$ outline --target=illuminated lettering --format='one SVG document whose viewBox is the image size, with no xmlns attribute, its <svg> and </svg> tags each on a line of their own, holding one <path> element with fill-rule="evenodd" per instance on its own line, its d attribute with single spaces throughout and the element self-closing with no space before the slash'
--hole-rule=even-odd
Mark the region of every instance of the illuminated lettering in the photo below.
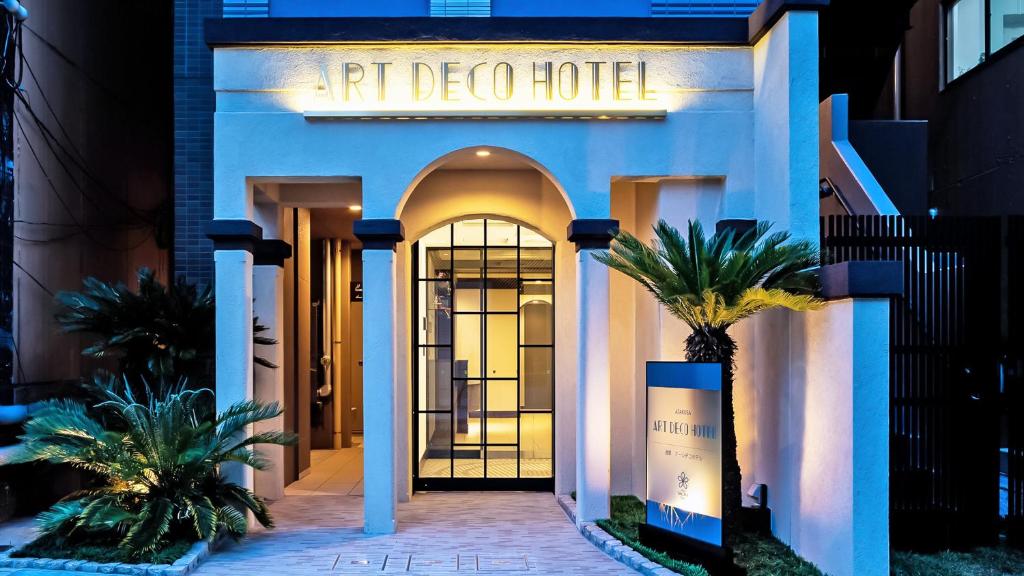
<svg viewBox="0 0 1024 576">
<path fill-rule="evenodd" d="M 605 64 L 608 62 L 598 61 L 587 61 L 586 64 L 590 65 L 591 71 L 591 97 L 594 102 L 600 100 L 601 86 L 601 65 Z"/>
<path fill-rule="evenodd" d="M 450 101 L 460 100 L 452 91 L 452 87 L 461 83 L 454 75 L 460 62 L 442 62 L 441 67 L 441 73 L 442 83 L 441 96 L 443 100 Z"/>
<path fill-rule="evenodd" d="M 543 87 L 544 98 L 550 101 L 553 95 L 552 76 L 552 62 L 543 62 L 541 69 L 542 73 L 539 80 L 537 74 L 537 63 L 533 63 L 533 96 L 536 100 L 537 89 L 538 85 Z"/>
<path fill-rule="evenodd" d="M 558 72 L 559 88 L 559 96 L 564 100 L 574 100 L 578 95 L 579 90 L 578 86 L 579 72 L 577 65 L 571 62 L 565 62 L 559 66 Z M 569 76 L 566 82 L 565 72 L 568 70 Z M 568 84 L 568 96 L 565 89 Z"/>
<path fill-rule="evenodd" d="M 613 89 L 613 98 L 616 100 L 624 100 L 628 99 L 628 95 L 625 94 L 623 90 L 624 85 L 630 84 L 634 81 L 624 76 L 626 66 L 631 65 L 631 62 L 620 62 L 618 61 L 613 63 L 612 77 Z"/>
<path fill-rule="evenodd" d="M 479 100 L 485 100 L 486 98 L 478 94 L 476 90 L 477 69 L 486 65 L 486 62 L 482 62 L 474 65 L 469 70 L 466 77 L 466 84 L 468 93 Z"/>
<path fill-rule="evenodd" d="M 364 79 L 365 73 L 364 69 L 361 64 L 345 62 L 342 68 L 343 97 L 346 102 L 351 100 L 351 92 L 353 88 L 361 101 L 362 95 L 357 84 Z M 359 74 L 354 77 L 354 73 Z"/>
<path fill-rule="evenodd" d="M 375 62 L 373 63 L 377 68 L 377 97 L 378 101 L 383 102 L 387 100 L 387 87 L 386 76 L 387 66 L 391 65 L 391 62 Z"/>
<path fill-rule="evenodd" d="M 427 64 L 420 62 L 414 62 L 412 66 L 412 79 L 413 101 L 422 101 L 427 99 L 433 94 L 435 83 L 434 74 L 432 68 Z M 424 69 L 429 73 L 429 89 L 424 95 L 423 87 L 421 82 L 422 76 L 421 70 Z"/>
<path fill-rule="evenodd" d="M 494 97 L 499 100 L 509 100 L 513 97 L 514 91 L 514 74 L 512 66 L 506 62 L 500 62 L 495 67 L 492 81 Z M 499 78 L 503 79 L 503 89 L 499 92 Z"/>
</svg>

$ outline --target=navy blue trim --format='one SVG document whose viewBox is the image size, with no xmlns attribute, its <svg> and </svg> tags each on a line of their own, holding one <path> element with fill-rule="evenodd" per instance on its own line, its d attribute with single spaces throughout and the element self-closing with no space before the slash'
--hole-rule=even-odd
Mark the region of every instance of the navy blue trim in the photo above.
<svg viewBox="0 0 1024 576">
<path fill-rule="evenodd" d="M 716 222 L 716 234 L 721 234 L 728 230 L 733 230 L 734 234 L 737 238 L 757 226 L 757 219 L 724 219 Z"/>
<path fill-rule="evenodd" d="M 256 245 L 262 241 L 263 232 L 261 227 L 252 221 L 243 219 L 216 219 L 210 221 L 206 226 L 206 236 L 213 241 L 214 250 L 244 250 L 255 254 L 257 250 Z"/>
<path fill-rule="evenodd" d="M 283 267 L 284 261 L 292 256 L 292 247 L 288 242 L 278 239 L 263 239 L 255 243 L 254 262 L 255 265 L 271 265 Z"/>
<path fill-rule="evenodd" d="M 742 17 L 686 18 L 610 17 L 449 17 L 442 18 L 420 17 L 332 17 L 328 18 L 250 18 L 206 19 L 204 29 L 206 43 L 211 46 L 266 44 L 312 44 L 358 42 L 493 42 L 524 43 L 535 42 L 646 43 L 740 45 L 748 45 L 748 18 Z"/>
<path fill-rule="evenodd" d="M 849 261 L 836 264 L 822 266 L 820 275 L 823 297 L 830 299 L 855 298 L 886 298 L 903 294 L 903 267 L 900 261 Z"/>
<path fill-rule="evenodd" d="M 699 390 L 720 391 L 722 383 L 722 371 L 720 363 L 685 362 L 671 361 L 647 361 L 646 366 L 646 383 L 647 387 L 692 389 Z"/>
<path fill-rule="evenodd" d="M 581 249 L 608 249 L 611 241 L 619 230 L 619 221 L 614 219 L 577 219 L 570 222 L 567 228 L 567 237 L 569 241 L 575 244 L 577 251 Z"/>
<path fill-rule="evenodd" d="M 748 43 L 752 45 L 757 43 L 778 21 L 787 12 L 796 10 L 820 12 L 829 6 L 831 0 L 764 0 L 750 16 L 748 20 Z"/>
<path fill-rule="evenodd" d="M 362 219 L 353 221 L 353 234 L 362 242 L 364 250 L 394 250 L 396 244 L 404 240 L 404 227 L 401 221 L 393 219 Z"/>
</svg>

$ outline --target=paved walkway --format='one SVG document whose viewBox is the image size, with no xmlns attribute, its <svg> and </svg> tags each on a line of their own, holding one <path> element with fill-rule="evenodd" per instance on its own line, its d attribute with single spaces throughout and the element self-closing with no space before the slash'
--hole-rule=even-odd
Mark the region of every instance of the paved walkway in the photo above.
<svg viewBox="0 0 1024 576">
<path fill-rule="evenodd" d="M 254 574 L 301 575 L 395 573 L 418 574 L 482 573 L 490 572 L 561 575 L 594 575 L 631 574 L 635 573 L 610 558 L 579 535 L 550 493 L 430 493 L 416 495 L 411 502 L 399 505 L 399 533 L 389 536 L 370 536 L 362 534 L 362 498 L 350 496 L 289 496 L 272 507 L 278 526 L 223 549 L 203 563 L 196 574 L 203 576 Z"/>
<path fill-rule="evenodd" d="M 312 472 L 287 488 L 285 498 L 271 506 L 277 527 L 271 530 L 258 529 L 241 543 L 229 543 L 199 566 L 197 576 L 212 576 L 393 574 L 397 573 L 427 575 L 491 573 L 531 575 L 580 575 L 595 576 L 636 573 L 612 559 L 582 537 L 565 515 L 551 493 L 428 493 L 415 495 L 411 502 L 399 504 L 399 531 L 394 535 L 372 536 L 362 534 L 362 460 L 361 447 L 346 450 L 314 452 Z M 31 524 L 28 520 L 0 527 L 0 544 L 19 544 L 31 538 Z M 44 573 L 20 571 L 17 576 Z"/>
</svg>

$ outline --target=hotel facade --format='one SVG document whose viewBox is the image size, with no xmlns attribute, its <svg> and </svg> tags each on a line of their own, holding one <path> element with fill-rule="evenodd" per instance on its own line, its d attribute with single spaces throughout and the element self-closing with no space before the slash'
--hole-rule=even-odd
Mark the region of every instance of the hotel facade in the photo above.
<svg viewBox="0 0 1024 576">
<path fill-rule="evenodd" d="M 330 2 L 224 2 L 223 13 L 204 21 L 203 41 L 212 51 L 212 138 L 211 197 L 177 191 L 177 270 L 215 285 L 217 304 L 217 403 L 223 407 L 244 399 L 282 402 L 286 413 L 272 425 L 299 433 L 299 446 L 270 452 L 272 471 L 232 473 L 271 500 L 310 469 L 310 450 L 364 444 L 365 531 L 380 534 L 399 530 L 398 505 L 427 490 L 537 490 L 576 495 L 579 521 L 608 517 L 610 495 L 647 493 L 645 362 L 682 359 L 687 330 L 638 286 L 593 260 L 618 228 L 648 239 L 659 218 L 679 227 L 698 219 L 708 229 L 743 228 L 758 220 L 815 243 L 829 205 L 818 198 L 824 170 L 846 171 L 865 213 L 892 214 L 896 211 L 846 142 L 843 98 L 818 102 L 819 14 L 826 0 L 709 3 L 623 2 L 440 2 L 336 3 Z M 845 266 L 824 271 L 826 307 L 809 313 L 771 312 L 733 328 L 739 346 L 735 403 L 743 486 L 767 485 L 773 534 L 830 574 L 888 574 L 889 285 L 869 267 Z M 277 343 L 253 348 L 253 316 Z M 254 367 L 253 354 L 269 358 L 278 368 Z M 180 93 L 179 113 L 190 105 Z"/>
</svg>

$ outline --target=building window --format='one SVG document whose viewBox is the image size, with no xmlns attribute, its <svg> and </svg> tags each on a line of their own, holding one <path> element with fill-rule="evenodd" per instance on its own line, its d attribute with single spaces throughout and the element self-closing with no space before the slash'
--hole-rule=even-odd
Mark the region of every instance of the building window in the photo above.
<svg viewBox="0 0 1024 576">
<path fill-rule="evenodd" d="M 1024 36 L 1024 0 L 991 0 L 990 18 L 991 22 L 991 52 L 998 51 L 1020 37 Z"/>
<path fill-rule="evenodd" d="M 758 6 L 761 0 L 651 0 L 651 15 L 657 17 L 716 17 L 749 16 Z"/>
<path fill-rule="evenodd" d="M 269 17 L 269 0 L 223 0 L 223 18 L 264 18 Z"/>
<path fill-rule="evenodd" d="M 471 16 L 486 17 L 491 15 L 491 4 L 490 0 L 430 0 L 430 15 L 436 17 L 460 17 Z"/>
<path fill-rule="evenodd" d="M 956 0 L 946 5 L 946 81 L 954 80 L 985 61 L 993 53 L 1005 47 L 1024 34 L 1024 0 Z"/>
</svg>

